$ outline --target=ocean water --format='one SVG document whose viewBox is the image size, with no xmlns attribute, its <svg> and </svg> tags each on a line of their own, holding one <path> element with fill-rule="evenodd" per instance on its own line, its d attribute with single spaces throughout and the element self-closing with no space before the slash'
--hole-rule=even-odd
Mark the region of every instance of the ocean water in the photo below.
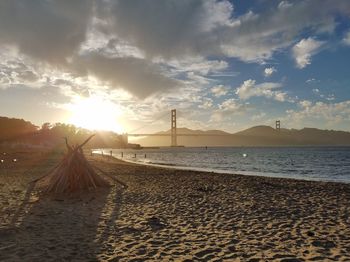
<svg viewBox="0 0 350 262">
<path fill-rule="evenodd" d="M 113 149 L 112 153 L 114 157 L 143 164 L 167 166 L 175 168 L 215 172 L 276 177 L 283 177 L 310 180 L 341 182 L 350 183 L 350 147 L 218 147 L 202 148 L 180 147 L 178 148 L 142 149 L 143 150 L 120 149 Z M 104 154 L 110 154 L 111 149 L 103 149 Z M 96 153 L 101 152 L 101 150 L 97 150 Z M 123 158 L 121 156 L 123 151 Z"/>
</svg>

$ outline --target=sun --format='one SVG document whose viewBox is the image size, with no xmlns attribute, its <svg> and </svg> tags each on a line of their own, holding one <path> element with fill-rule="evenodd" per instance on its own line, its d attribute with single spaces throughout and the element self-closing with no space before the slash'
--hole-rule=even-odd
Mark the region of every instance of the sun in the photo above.
<svg viewBox="0 0 350 262">
<path fill-rule="evenodd" d="M 68 122 L 78 127 L 85 128 L 91 130 L 98 130 L 113 131 L 117 133 L 123 133 L 124 131 L 123 127 L 119 124 L 119 120 L 121 113 L 120 108 L 110 101 L 100 97 L 96 96 L 91 96 L 88 98 L 77 97 L 73 103 L 69 105 L 69 111 L 71 112 L 71 116 Z"/>
</svg>

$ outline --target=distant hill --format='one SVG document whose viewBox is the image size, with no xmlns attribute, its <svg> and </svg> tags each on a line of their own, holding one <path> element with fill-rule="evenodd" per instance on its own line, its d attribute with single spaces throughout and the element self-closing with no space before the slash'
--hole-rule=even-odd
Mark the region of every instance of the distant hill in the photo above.
<svg viewBox="0 0 350 262">
<path fill-rule="evenodd" d="M 86 146 L 86 148 L 92 148 L 125 147 L 127 146 L 122 136 L 119 135 L 113 132 L 105 131 L 92 131 L 75 127 L 74 125 L 70 125 L 59 123 L 54 124 L 46 123 L 40 128 L 27 121 L 20 119 L 0 117 L 0 147 L 6 147 L 64 147 L 65 145 L 63 138 L 67 137 L 71 144 L 81 143 L 91 135 L 95 134 L 94 138 Z"/>
<path fill-rule="evenodd" d="M 231 134 L 220 130 L 204 130 L 206 131 L 200 130 L 194 130 L 186 128 L 177 128 L 177 133 L 180 134 L 199 134 L 203 135 L 208 134 L 217 134 L 219 135 L 226 134 L 224 135 Z M 169 130 L 165 131 L 157 132 L 157 134 L 170 134 L 171 132 L 170 128 Z"/>
<path fill-rule="evenodd" d="M 257 126 L 232 134 L 218 130 L 210 130 L 206 131 L 200 130 L 193 130 L 185 128 L 177 128 L 177 134 L 201 134 L 201 136 L 178 136 L 178 145 L 191 146 L 308 146 L 306 145 L 315 146 L 337 145 L 340 146 L 350 145 L 350 132 L 329 130 L 322 130 L 314 128 L 304 128 L 300 130 L 294 129 L 282 129 L 278 131 L 269 126 Z M 143 146 L 170 146 L 170 137 L 145 137 L 136 141 Z M 162 134 L 170 134 L 170 130 L 158 133 Z M 219 136 L 204 136 L 207 134 L 216 134 Z"/>
</svg>

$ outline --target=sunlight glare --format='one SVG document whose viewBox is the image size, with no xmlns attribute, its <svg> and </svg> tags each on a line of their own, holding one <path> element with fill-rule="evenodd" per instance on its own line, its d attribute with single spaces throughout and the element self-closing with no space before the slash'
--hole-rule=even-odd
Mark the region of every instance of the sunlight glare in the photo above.
<svg viewBox="0 0 350 262">
<path fill-rule="evenodd" d="M 92 96 L 88 98 L 77 98 L 75 102 L 70 105 L 69 109 L 71 112 L 71 116 L 69 122 L 74 125 L 79 127 L 84 128 L 91 130 L 98 130 L 113 131 L 117 133 L 121 133 L 124 131 L 122 126 L 119 124 L 118 119 L 121 115 L 121 111 L 119 107 L 112 103 L 112 102 L 97 96 Z"/>
</svg>

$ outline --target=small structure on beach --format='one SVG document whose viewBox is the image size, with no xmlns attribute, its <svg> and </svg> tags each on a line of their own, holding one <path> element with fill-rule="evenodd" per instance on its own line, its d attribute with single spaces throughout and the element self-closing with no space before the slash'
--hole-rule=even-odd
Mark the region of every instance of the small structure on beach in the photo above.
<svg viewBox="0 0 350 262">
<path fill-rule="evenodd" d="M 45 181 L 45 192 L 60 193 L 64 193 L 71 192 L 94 189 L 98 187 L 108 187 L 109 183 L 95 172 L 94 168 L 88 161 L 84 156 L 82 148 L 94 135 L 91 135 L 85 142 L 80 145 L 72 146 L 68 144 L 67 138 L 65 138 L 67 148 L 67 152 L 64 157 L 54 169 L 44 176 L 34 181 L 34 183 L 40 180 Z"/>
</svg>

